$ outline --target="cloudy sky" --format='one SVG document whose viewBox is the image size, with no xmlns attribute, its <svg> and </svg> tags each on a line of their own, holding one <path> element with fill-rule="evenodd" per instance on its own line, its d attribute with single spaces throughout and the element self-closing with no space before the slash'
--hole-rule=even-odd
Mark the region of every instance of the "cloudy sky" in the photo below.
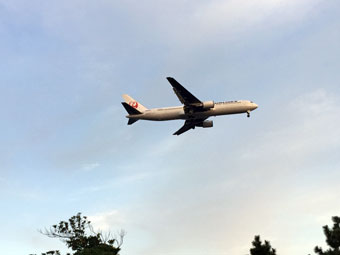
<svg viewBox="0 0 340 255">
<path fill-rule="evenodd" d="M 81 212 L 90 217 L 96 229 L 113 232 L 123 229 L 127 232 L 121 255 L 247 255 L 255 234 L 270 241 L 280 254 L 298 255 L 311 253 L 315 245 L 325 245 L 321 227 L 331 223 L 331 216 L 340 215 L 340 156 L 340 60 L 340 2 L 336 0 L 166 0 L 158 1 L 112 0 L 84 1 L 0 0 L 0 133 L 0 193 L 2 230 L 0 234 L 1 254 L 20 255 L 56 249 L 66 251 L 62 243 L 43 236 L 37 231 Z M 214 129 L 196 129 L 177 137 L 171 135 L 181 126 L 183 121 L 157 123 L 141 121 L 127 127 L 126 113 L 120 103 L 122 94 L 128 93 L 149 108 L 180 105 L 166 78 L 173 76 L 200 99 L 220 101 L 246 99 L 256 102 L 259 106 L 249 119 L 244 114 L 214 118 Z"/>
</svg>

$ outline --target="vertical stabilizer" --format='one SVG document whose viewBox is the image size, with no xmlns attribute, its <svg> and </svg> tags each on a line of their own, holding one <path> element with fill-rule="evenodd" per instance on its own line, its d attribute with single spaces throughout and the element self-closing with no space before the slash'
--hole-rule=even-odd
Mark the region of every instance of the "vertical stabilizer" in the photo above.
<svg viewBox="0 0 340 255">
<path fill-rule="evenodd" d="M 142 113 L 146 111 L 148 109 L 145 107 L 137 101 L 128 95 L 126 94 L 125 94 L 121 96 L 123 97 L 123 98 L 127 104 L 136 109 L 140 112 Z"/>
</svg>

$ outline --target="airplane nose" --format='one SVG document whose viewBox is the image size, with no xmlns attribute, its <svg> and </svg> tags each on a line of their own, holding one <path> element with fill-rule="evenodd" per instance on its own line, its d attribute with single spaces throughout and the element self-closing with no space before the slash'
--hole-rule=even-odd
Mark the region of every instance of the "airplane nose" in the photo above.
<svg viewBox="0 0 340 255">
<path fill-rule="evenodd" d="M 258 105 L 254 103 L 253 102 L 254 108 L 255 109 L 259 108 L 258 107 Z"/>
</svg>

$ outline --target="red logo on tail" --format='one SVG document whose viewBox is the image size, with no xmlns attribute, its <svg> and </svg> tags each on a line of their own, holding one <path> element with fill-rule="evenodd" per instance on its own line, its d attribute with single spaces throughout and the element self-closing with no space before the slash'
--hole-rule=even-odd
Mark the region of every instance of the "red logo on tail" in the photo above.
<svg viewBox="0 0 340 255">
<path fill-rule="evenodd" d="M 131 101 L 130 103 L 129 101 L 129 105 L 134 108 L 138 108 L 138 102 L 134 101 Z"/>
</svg>

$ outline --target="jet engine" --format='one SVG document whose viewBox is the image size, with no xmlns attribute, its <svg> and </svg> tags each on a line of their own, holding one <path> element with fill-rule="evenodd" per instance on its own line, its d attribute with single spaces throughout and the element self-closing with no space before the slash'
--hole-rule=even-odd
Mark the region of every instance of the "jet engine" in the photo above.
<svg viewBox="0 0 340 255">
<path fill-rule="evenodd" d="M 200 127 L 207 128 L 213 127 L 213 121 L 209 120 L 206 120 L 202 122 L 196 125 L 196 126 Z"/>
<path fill-rule="evenodd" d="M 214 108 L 214 101 L 205 101 L 204 103 L 203 101 L 202 108 L 205 109 L 209 109 Z"/>
</svg>

